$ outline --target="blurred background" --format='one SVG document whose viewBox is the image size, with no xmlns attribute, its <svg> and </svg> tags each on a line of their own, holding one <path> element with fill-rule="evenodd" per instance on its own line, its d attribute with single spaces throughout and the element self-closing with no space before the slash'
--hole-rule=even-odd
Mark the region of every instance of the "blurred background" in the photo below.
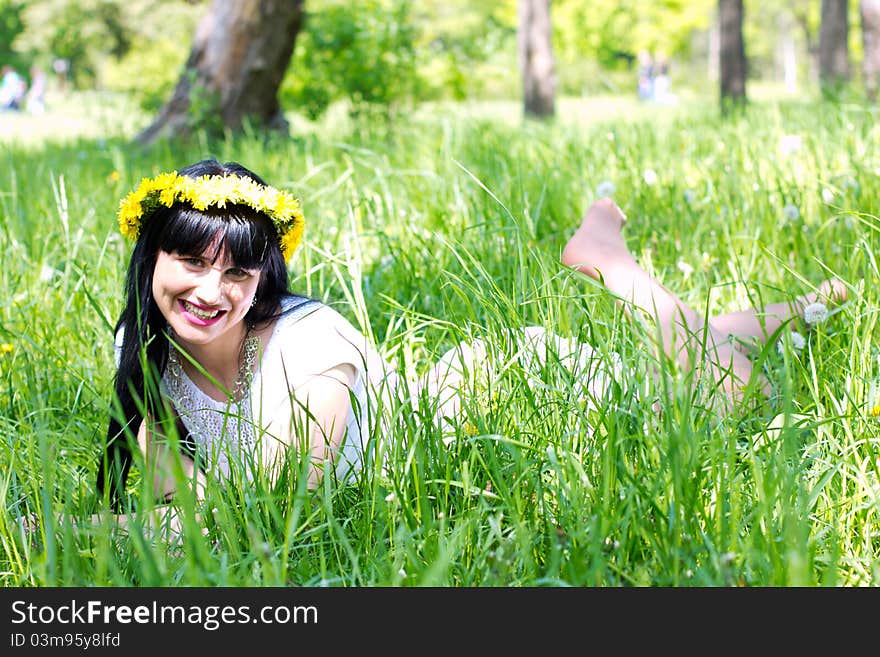
<svg viewBox="0 0 880 657">
<path fill-rule="evenodd" d="M 4 69 L 1 135 L 23 138 L 51 132 L 72 133 L 122 131 L 134 135 L 148 128 L 184 79 L 197 81 L 188 92 L 188 124 L 210 128 L 212 122 L 240 127 L 242 116 L 227 118 L 214 97 L 250 73 L 229 67 L 212 72 L 204 54 L 220 50 L 244 63 L 244 53 L 269 50 L 281 54 L 266 58 L 274 70 L 267 110 L 246 108 L 241 115 L 266 121 L 278 110 L 299 131 L 328 115 L 373 113 L 386 118 L 428 103 L 520 119 L 521 114 L 591 119 L 659 111 L 656 107 L 705 103 L 723 107 L 723 99 L 808 98 L 821 94 L 872 100 L 875 84 L 880 13 L 872 0 L 659 0 L 518 0 L 286 0 L 282 2 L 235 0 L 0 0 L 0 63 Z M 244 37 L 231 26 L 246 27 Z"/>
</svg>

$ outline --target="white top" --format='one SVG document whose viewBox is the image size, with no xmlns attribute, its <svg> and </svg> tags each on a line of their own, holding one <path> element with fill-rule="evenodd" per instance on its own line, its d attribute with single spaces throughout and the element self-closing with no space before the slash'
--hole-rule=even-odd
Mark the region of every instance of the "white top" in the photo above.
<svg viewBox="0 0 880 657">
<path fill-rule="evenodd" d="M 394 370 L 385 363 L 363 334 L 356 329 L 337 311 L 322 303 L 298 297 L 287 297 L 282 302 L 284 314 L 277 320 L 255 371 L 248 396 L 240 402 L 215 400 L 202 391 L 181 368 L 166 367 L 162 380 L 162 387 L 198 447 L 198 453 L 207 472 L 229 477 L 231 460 L 240 459 L 243 466 L 239 471 L 250 478 L 254 471 L 253 459 L 256 449 L 281 436 L 291 436 L 292 410 L 305 402 L 296 399 L 295 390 L 311 378 L 342 364 L 350 364 L 357 374 L 352 389 L 352 407 L 346 421 L 347 430 L 336 458 L 336 475 L 341 482 L 349 480 L 361 465 L 376 405 L 370 393 L 387 388 L 382 382 L 387 376 L 394 380 Z M 116 336 L 117 365 L 123 336 L 121 329 Z"/>
<path fill-rule="evenodd" d="M 400 382 L 394 369 L 384 361 L 365 336 L 337 311 L 321 303 L 299 297 L 286 297 L 282 306 L 287 313 L 277 320 L 254 375 L 249 394 L 242 402 L 214 400 L 197 387 L 180 367 L 177 378 L 168 366 L 162 378 L 163 387 L 197 445 L 206 470 L 229 477 L 231 460 L 240 459 L 245 466 L 238 471 L 250 478 L 255 469 L 252 459 L 261 446 L 279 436 L 291 436 L 292 409 L 299 403 L 294 390 L 313 377 L 344 363 L 352 366 L 356 373 L 346 433 L 336 460 L 335 474 L 341 483 L 350 480 L 362 464 L 370 437 L 385 432 L 387 419 L 378 404 L 388 405 L 391 397 L 408 397 L 417 409 L 419 396 L 425 394 L 435 405 L 434 422 L 443 430 L 445 443 L 454 437 L 461 404 L 461 389 L 473 391 L 476 380 L 490 380 L 508 365 L 511 353 L 530 376 L 530 385 L 540 387 L 540 372 L 548 360 L 559 361 L 582 386 L 579 397 L 593 408 L 604 398 L 612 382 L 622 380 L 624 369 L 617 354 L 598 355 L 590 345 L 559 336 L 540 327 L 525 327 L 504 333 L 499 345 L 481 340 L 465 341 L 447 351 L 424 377 L 416 382 Z M 117 361 L 122 339 L 122 330 L 116 335 Z"/>
</svg>

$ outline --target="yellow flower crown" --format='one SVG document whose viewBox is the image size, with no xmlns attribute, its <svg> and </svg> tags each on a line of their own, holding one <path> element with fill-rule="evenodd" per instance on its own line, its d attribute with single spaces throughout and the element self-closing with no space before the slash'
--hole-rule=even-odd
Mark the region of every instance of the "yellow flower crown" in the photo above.
<svg viewBox="0 0 880 657">
<path fill-rule="evenodd" d="M 304 233 L 304 219 L 299 200 L 288 193 L 269 186 L 262 185 L 251 179 L 235 175 L 188 177 L 174 171 L 142 180 L 137 188 L 120 201 L 118 219 L 120 231 L 126 238 L 137 239 L 143 218 L 161 206 L 170 207 L 177 201 L 189 203 L 193 208 L 202 211 L 210 207 L 224 208 L 227 203 L 246 205 L 270 217 L 280 237 L 280 245 L 285 262 L 289 260 L 301 241 Z"/>
</svg>

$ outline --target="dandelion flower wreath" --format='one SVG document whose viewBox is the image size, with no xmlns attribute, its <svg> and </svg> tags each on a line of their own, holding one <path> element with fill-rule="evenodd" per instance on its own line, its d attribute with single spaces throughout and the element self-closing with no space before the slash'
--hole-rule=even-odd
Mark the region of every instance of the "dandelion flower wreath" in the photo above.
<svg viewBox="0 0 880 657">
<path fill-rule="evenodd" d="M 287 192 L 268 186 L 262 185 L 251 179 L 235 175 L 188 177 L 174 171 L 142 180 L 137 188 L 120 201 L 118 217 L 120 231 L 127 239 L 137 239 L 143 218 L 161 206 L 170 207 L 177 201 L 187 202 L 196 210 L 204 210 L 210 207 L 224 208 L 227 203 L 246 205 L 270 217 L 279 235 L 282 253 L 287 263 L 302 240 L 304 229 L 304 219 L 299 200 Z"/>
</svg>

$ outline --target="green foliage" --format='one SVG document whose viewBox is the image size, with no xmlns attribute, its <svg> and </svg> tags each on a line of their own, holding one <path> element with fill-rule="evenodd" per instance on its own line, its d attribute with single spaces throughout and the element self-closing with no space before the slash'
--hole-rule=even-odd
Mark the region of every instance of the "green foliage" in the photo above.
<svg viewBox="0 0 880 657">
<path fill-rule="evenodd" d="M 24 63 L 22 57 L 11 48 L 13 42 L 23 29 L 23 25 L 21 16 L 23 8 L 21 0 L 0 0 L 0 63 L 13 65 L 19 67 Z"/>
<path fill-rule="evenodd" d="M 509 83 L 509 79 L 516 79 L 516 7 L 513 1 L 473 3 L 466 0 L 433 0 L 417 2 L 412 10 L 413 22 L 419 27 L 417 46 L 419 74 L 423 82 L 421 93 L 421 99 L 442 98 L 463 99 L 469 97 L 510 97 L 517 93 L 515 85 Z"/>
<path fill-rule="evenodd" d="M 187 50 L 181 46 L 180 40 L 161 38 L 151 42 L 148 48 L 132 50 L 119 59 L 107 61 L 103 69 L 103 86 L 110 90 L 121 92 L 135 100 L 145 111 L 155 112 L 168 100 L 183 69 L 187 54 Z"/>
<path fill-rule="evenodd" d="M 414 43 L 416 31 L 410 17 L 410 0 L 359 0 L 355 2 L 331 3 L 318 11 L 308 13 L 303 33 L 299 37 L 293 62 L 282 85 L 281 100 L 296 106 L 312 118 L 320 116 L 333 101 L 343 99 L 349 102 L 353 113 L 368 111 L 392 112 L 395 105 L 413 98 L 419 83 L 415 65 Z"/>
<path fill-rule="evenodd" d="M 876 586 L 880 576 L 878 484 L 880 431 L 880 243 L 877 109 L 853 103 L 755 102 L 727 122 L 705 111 L 706 99 L 657 111 L 618 98 L 608 121 L 578 122 L 602 113 L 599 100 L 567 106 L 554 124 L 522 124 L 518 102 L 481 118 L 452 103 L 408 114 L 395 131 L 338 129 L 329 119 L 292 139 L 270 140 L 248 135 L 139 149 L 113 138 L 5 145 L 0 163 L 0 250 L 8 256 L 0 277 L 0 371 L 0 466 L 4 512 L 0 517 L 0 585 L 151 586 Z M 305 490 L 301 459 L 274 488 L 262 480 L 210 487 L 200 523 L 186 498 L 176 501 L 186 518 L 179 541 L 165 542 L 146 529 L 147 494 L 134 506 L 135 523 L 127 534 L 107 523 L 76 528 L 57 516 L 83 517 L 93 492 L 96 456 L 105 431 L 113 372 L 112 325 L 119 310 L 129 248 L 114 226 L 117 202 L 139 179 L 201 158 L 207 153 L 241 162 L 302 198 L 309 225 L 306 242 L 290 266 L 295 290 L 328 301 L 373 337 L 382 354 L 411 377 L 424 372 L 450 347 L 479 336 L 493 344 L 492 377 L 464 393 L 465 415 L 445 432 L 430 423 L 431 399 L 393 406 L 391 426 L 381 437 L 389 458 L 371 462 L 352 485 Z M 708 404 L 716 393 L 654 357 L 648 337 L 602 289 L 558 264 L 560 250 L 603 181 L 616 185 L 616 198 L 628 215 L 626 243 L 648 269 L 690 305 L 713 314 L 790 298 L 834 274 L 851 286 L 850 301 L 825 322 L 803 332 L 806 345 L 798 350 L 787 336 L 752 354 L 774 388 L 768 404 L 719 414 Z M 508 328 L 536 324 L 591 343 L 605 360 L 616 352 L 628 369 L 595 408 L 583 403 L 583 382 L 555 361 L 530 378 L 510 352 Z M 40 519 L 35 545 L 23 544 L 15 522 L 29 512 Z"/>
<path fill-rule="evenodd" d="M 103 87 L 118 91 L 131 92 L 147 107 L 154 107 L 156 97 L 174 81 L 180 73 L 179 66 L 189 49 L 196 17 L 205 7 L 176 0 L 85 0 L 78 2 L 63 0 L 28 0 L 21 15 L 24 27 L 13 45 L 17 50 L 40 53 L 45 57 L 61 57 L 70 60 L 71 78 L 80 87 Z"/>
<path fill-rule="evenodd" d="M 646 3 L 635 0 L 608 0 L 588 3 L 581 0 L 557 0 L 551 7 L 554 29 L 554 45 L 562 62 L 594 58 L 605 67 L 626 66 L 641 49 L 673 56 L 688 54 L 694 31 L 708 29 L 716 2 L 712 0 L 701 0 L 697 2 L 685 2 L 678 0 Z"/>
</svg>

